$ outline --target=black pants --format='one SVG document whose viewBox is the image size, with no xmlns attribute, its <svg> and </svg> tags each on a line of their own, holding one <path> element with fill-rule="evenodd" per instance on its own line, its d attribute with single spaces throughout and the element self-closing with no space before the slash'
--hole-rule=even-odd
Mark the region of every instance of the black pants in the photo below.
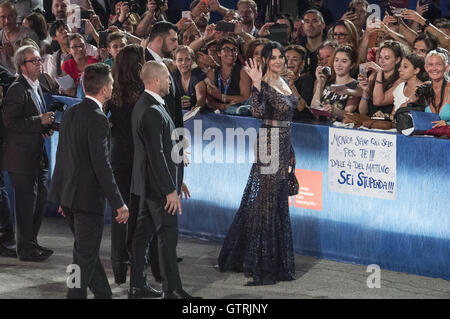
<svg viewBox="0 0 450 319">
<path fill-rule="evenodd" d="M 176 249 L 178 237 L 177 219 L 177 215 L 172 215 L 164 210 L 165 200 L 158 201 L 140 198 L 140 207 L 133 239 L 132 252 L 132 265 L 130 279 L 130 287 L 141 288 L 145 282 L 144 272 L 145 258 L 145 251 L 148 244 L 156 236 L 157 238 L 159 261 L 163 286 L 163 291 L 168 292 L 182 288 L 178 267 Z"/>
<path fill-rule="evenodd" d="M 132 251 L 132 244 L 139 208 L 140 196 L 130 193 L 131 180 L 132 174 L 132 168 L 128 169 L 124 168 L 120 169 L 116 168 L 114 171 L 114 177 L 124 200 L 129 209 L 129 217 L 126 224 L 119 224 L 115 219 L 116 213 L 112 212 L 111 229 L 111 260 L 113 264 L 129 262 Z M 149 264 L 155 278 L 160 278 L 160 273 L 158 253 L 158 247 L 156 238 L 155 236 L 151 242 L 150 242 L 145 254 L 145 270 Z"/>
<path fill-rule="evenodd" d="M 7 191 L 5 186 L 4 179 L 4 175 L 2 171 L 0 171 L 0 244 L 14 239 L 14 231 L 10 216 L 10 203 Z"/>
<path fill-rule="evenodd" d="M 129 209 L 129 218 L 127 224 L 120 224 L 114 219 L 117 214 L 114 210 L 112 213 L 111 228 L 111 259 L 112 263 L 121 263 L 129 261 L 129 253 L 128 242 L 131 242 L 127 237 L 130 232 L 128 230 L 131 224 L 131 228 L 135 227 L 138 205 L 138 199 L 134 198 L 130 198 L 131 170 L 125 169 L 121 170 L 114 170 L 114 177 L 125 203 Z M 131 243 L 130 244 L 130 250 L 131 248 Z"/>
<path fill-rule="evenodd" d="M 87 287 L 93 292 L 95 298 L 111 298 L 112 292 L 104 269 L 99 257 L 99 253 L 103 230 L 104 222 L 104 218 L 103 214 L 95 214 L 91 212 L 87 212 L 71 209 L 64 207 L 63 209 L 70 228 L 74 236 L 73 260 L 73 264 L 79 265 L 81 273 L 80 288 L 68 288 L 67 299 L 87 299 Z"/>
<path fill-rule="evenodd" d="M 36 169 L 35 174 L 8 172 L 15 194 L 15 201 L 16 235 L 17 253 L 19 257 L 26 255 L 28 251 L 34 248 L 37 243 L 37 237 L 43 218 L 46 206 L 46 201 L 48 190 L 47 183 L 48 169 Z"/>
</svg>

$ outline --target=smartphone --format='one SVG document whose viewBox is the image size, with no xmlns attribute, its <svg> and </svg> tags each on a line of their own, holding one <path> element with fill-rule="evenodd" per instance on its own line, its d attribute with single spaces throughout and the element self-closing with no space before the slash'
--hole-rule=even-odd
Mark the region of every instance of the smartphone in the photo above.
<svg viewBox="0 0 450 319">
<path fill-rule="evenodd" d="M 274 41 L 276 41 L 285 46 L 288 42 L 287 27 L 287 25 L 283 24 L 277 24 L 277 23 L 269 27 L 269 32 L 270 32 L 269 36 L 269 40 Z"/>
<path fill-rule="evenodd" d="M 86 26 L 86 22 L 85 20 L 81 20 L 80 23 L 79 33 L 84 35 L 86 31 L 85 24 Z"/>
<path fill-rule="evenodd" d="M 234 23 L 230 23 L 223 20 L 217 22 L 216 29 L 214 30 L 218 31 L 229 32 L 234 32 L 235 26 L 235 24 Z"/>
<path fill-rule="evenodd" d="M 350 7 L 348 10 L 348 12 L 351 12 L 349 13 L 355 14 L 355 8 L 354 7 Z"/>
<path fill-rule="evenodd" d="M 392 10 L 392 14 L 393 12 L 394 16 L 398 17 L 402 17 L 402 12 L 407 9 L 403 8 L 397 8 L 393 7 L 391 8 Z"/>
<path fill-rule="evenodd" d="M 191 12 L 189 11 L 182 11 L 182 18 L 192 19 L 191 18 Z"/>
<path fill-rule="evenodd" d="M 90 19 L 92 15 L 92 11 L 90 11 L 82 10 L 80 13 L 80 19 L 85 19 L 89 20 Z"/>
<path fill-rule="evenodd" d="M 362 76 L 367 77 L 367 70 L 363 64 L 360 64 L 359 67 L 359 74 L 364 75 Z"/>
<path fill-rule="evenodd" d="M 420 0 L 419 3 L 420 7 L 421 6 L 428 4 L 430 2 L 427 0 Z"/>
<path fill-rule="evenodd" d="M 109 32 L 107 31 L 100 31 L 99 34 L 99 48 L 107 48 L 107 39 Z"/>
</svg>

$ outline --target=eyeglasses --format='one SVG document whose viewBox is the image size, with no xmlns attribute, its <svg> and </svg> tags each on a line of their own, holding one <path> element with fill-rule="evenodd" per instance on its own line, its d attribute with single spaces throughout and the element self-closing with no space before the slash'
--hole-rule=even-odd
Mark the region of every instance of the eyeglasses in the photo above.
<svg viewBox="0 0 450 319">
<path fill-rule="evenodd" d="M 235 54 L 236 53 L 238 52 L 238 49 L 234 47 L 235 48 L 223 47 L 222 50 L 227 53 L 231 52 Z"/>
<path fill-rule="evenodd" d="M 344 38 L 348 36 L 350 34 L 344 33 L 334 33 L 333 36 L 335 38 Z"/>
<path fill-rule="evenodd" d="M 43 59 L 39 58 L 35 59 L 29 60 L 24 60 L 25 63 L 29 63 L 28 62 L 33 64 L 34 65 L 38 65 L 42 63 L 43 61 Z"/>
<path fill-rule="evenodd" d="M 83 43 L 82 45 L 74 46 L 70 47 L 70 48 L 75 50 L 76 49 L 80 49 L 80 50 L 85 48 L 85 46 Z"/>
</svg>

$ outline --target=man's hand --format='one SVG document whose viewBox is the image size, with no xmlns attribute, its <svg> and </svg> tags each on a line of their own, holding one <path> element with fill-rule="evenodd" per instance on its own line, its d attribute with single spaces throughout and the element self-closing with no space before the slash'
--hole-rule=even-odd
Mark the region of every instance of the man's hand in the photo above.
<svg viewBox="0 0 450 319">
<path fill-rule="evenodd" d="M 181 204 L 177 193 L 176 190 L 175 191 L 165 196 L 167 201 L 165 206 L 164 209 L 165 210 L 170 214 L 175 215 L 178 209 L 180 216 L 182 213 Z"/>
<path fill-rule="evenodd" d="M 122 207 L 116 210 L 117 211 L 117 215 L 115 218 L 115 219 L 119 224 L 124 223 L 124 225 L 127 221 L 129 216 L 129 212 L 128 207 L 124 204 Z"/>
<path fill-rule="evenodd" d="M 49 125 L 53 123 L 54 119 L 54 112 L 48 112 L 40 115 L 41 120 L 41 124 L 44 125 Z"/>
<path fill-rule="evenodd" d="M 45 135 L 44 133 L 44 137 L 49 138 L 54 134 L 54 130 L 49 130 Z"/>
<path fill-rule="evenodd" d="M 181 189 L 180 198 L 183 199 L 183 195 L 184 193 L 185 200 L 186 200 L 191 197 L 189 190 L 186 184 L 184 183 L 182 183 Z"/>
<path fill-rule="evenodd" d="M 61 206 L 59 206 L 58 209 L 58 213 L 64 217 L 66 217 L 64 212 Z"/>
</svg>

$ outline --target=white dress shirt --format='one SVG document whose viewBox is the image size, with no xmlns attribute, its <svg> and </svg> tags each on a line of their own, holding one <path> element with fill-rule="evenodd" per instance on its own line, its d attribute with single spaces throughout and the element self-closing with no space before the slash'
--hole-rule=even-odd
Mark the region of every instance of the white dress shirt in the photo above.
<svg viewBox="0 0 450 319">
<path fill-rule="evenodd" d="M 163 59 L 154 51 L 147 47 L 147 49 L 151 54 L 154 57 L 155 61 L 162 63 L 163 63 Z"/>
<path fill-rule="evenodd" d="M 86 95 L 85 98 L 88 98 L 94 101 L 99 107 L 102 112 L 103 112 L 103 105 L 100 101 L 95 98 L 91 96 Z"/>
<path fill-rule="evenodd" d="M 156 93 L 149 90 L 145 90 L 145 92 L 149 94 L 157 100 L 161 105 L 165 105 L 165 102 L 161 96 Z"/>
</svg>

